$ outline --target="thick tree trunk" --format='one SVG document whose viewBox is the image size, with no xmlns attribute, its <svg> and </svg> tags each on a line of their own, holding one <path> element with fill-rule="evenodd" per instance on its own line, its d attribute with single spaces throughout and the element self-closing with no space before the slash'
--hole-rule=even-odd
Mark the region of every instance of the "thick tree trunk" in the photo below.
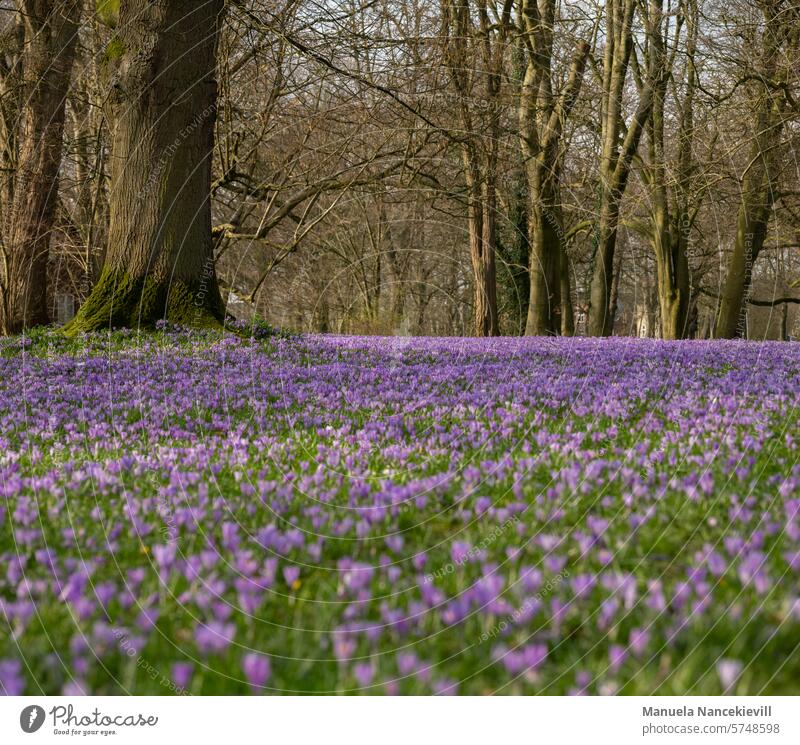
<svg viewBox="0 0 800 745">
<path fill-rule="evenodd" d="M 691 286 L 687 249 L 691 220 L 689 209 L 692 150 L 694 134 L 693 107 L 696 79 L 694 61 L 697 27 L 696 6 L 688 7 L 685 12 L 688 29 L 686 94 L 678 110 L 679 117 L 677 167 L 678 177 L 673 200 L 671 204 L 668 182 L 665 146 L 665 100 L 671 64 L 667 59 L 668 40 L 662 36 L 662 21 L 661 0 L 650 0 L 650 22 L 653 26 L 649 51 L 658 74 L 653 94 L 653 108 L 648 129 L 650 144 L 650 159 L 649 176 L 651 184 L 652 218 L 652 241 L 656 264 L 656 291 L 658 303 L 661 338 L 672 340 L 686 338 L 688 331 L 688 320 Z"/>
<path fill-rule="evenodd" d="M 611 293 L 614 282 L 615 253 L 621 204 L 627 185 L 633 159 L 637 151 L 643 131 L 652 111 L 655 69 L 648 70 L 636 111 L 622 139 L 622 100 L 633 43 L 632 22 L 635 6 L 635 0 L 609 0 L 606 4 L 606 28 L 601 115 L 600 202 L 593 275 L 590 290 L 590 302 L 587 333 L 592 336 L 607 336 L 612 333 L 614 316 Z"/>
<path fill-rule="evenodd" d="M 751 286 L 753 268 L 765 241 L 776 190 L 776 178 L 781 156 L 780 144 L 784 122 L 785 99 L 782 92 L 776 92 L 764 84 L 758 83 L 759 89 L 755 107 L 755 135 L 742 185 L 742 197 L 738 213 L 736 238 L 721 296 L 717 320 L 714 332 L 715 338 L 734 338 L 746 336 L 747 302 Z M 782 40 L 786 32 L 780 4 L 767 1 L 760 4 L 765 18 L 763 34 L 762 80 L 773 80 L 777 75 Z"/>
<path fill-rule="evenodd" d="M 746 189 L 738 215 L 736 239 L 720 301 L 719 313 L 715 329 L 715 338 L 729 339 L 746 336 L 746 325 L 747 295 L 750 290 L 753 266 L 765 241 L 771 208 L 774 185 L 767 180 L 758 185 L 749 185 Z"/>
<path fill-rule="evenodd" d="M 474 311 L 475 335 L 481 337 L 499 335 L 499 329 L 497 309 L 496 268 L 495 256 L 496 246 L 496 225 L 495 221 L 496 195 L 492 172 L 483 173 L 477 162 L 477 157 L 470 147 L 464 147 L 464 165 L 466 177 L 469 203 L 468 208 L 468 224 L 470 252 L 474 283 Z"/>
<path fill-rule="evenodd" d="M 621 277 L 621 255 L 618 251 L 614 258 L 614 264 L 611 273 L 612 280 L 608 295 L 608 329 L 601 335 L 610 336 L 613 332 L 618 310 L 619 298 L 619 288 Z"/>
<path fill-rule="evenodd" d="M 575 325 L 574 310 L 572 302 L 572 289 L 569 260 L 566 250 L 562 242 L 561 259 L 560 282 L 561 310 L 561 334 L 564 336 L 573 336 L 575 332 Z"/>
<path fill-rule="evenodd" d="M 529 179 L 531 184 L 531 197 L 529 234 L 531 238 L 530 275 L 530 294 L 526 327 L 526 335 L 540 336 L 545 335 L 557 335 L 561 333 L 561 293 L 562 257 L 564 250 L 562 243 L 563 233 L 557 213 L 558 207 L 548 185 L 543 189 L 536 175 L 531 175 Z M 541 172 L 540 165 L 536 163 L 531 167 Z"/>
<path fill-rule="evenodd" d="M 691 287 L 687 251 L 688 214 L 682 209 L 677 209 L 675 217 L 671 220 L 666 181 L 666 170 L 663 158 L 663 109 L 657 106 L 654 112 L 653 136 L 654 141 L 652 177 L 653 183 L 652 195 L 653 207 L 653 246 L 656 262 L 656 285 L 662 339 L 672 340 L 685 338 L 687 334 L 688 315 Z"/>
<path fill-rule="evenodd" d="M 529 238 L 529 200 L 527 180 L 521 167 L 512 177 L 512 184 L 507 217 L 510 229 L 510 236 L 507 243 L 498 242 L 498 252 L 503 264 L 502 280 L 498 284 L 503 293 L 504 302 L 497 301 L 505 308 L 509 332 L 519 336 L 524 334 L 527 317 L 530 291 L 529 284 L 530 243 Z"/>
<path fill-rule="evenodd" d="M 489 206 L 485 204 L 482 196 L 476 196 L 471 199 L 468 222 L 470 251 L 474 282 L 474 326 L 476 336 L 496 336 L 499 332 L 497 310 L 496 285 L 496 271 L 494 245 L 495 226 L 494 219 Z"/>
<path fill-rule="evenodd" d="M 109 327 L 151 325 L 161 318 L 192 326 L 216 325 L 224 316 L 216 277 L 211 234 L 210 184 L 217 91 L 215 75 L 217 42 L 224 0 L 209 0 L 199 3 L 188 0 L 133 0 L 122 4 L 116 34 L 107 55 L 118 55 L 111 102 L 112 146 L 109 246 L 101 276 L 68 330 L 73 333 Z"/>
<path fill-rule="evenodd" d="M 559 96 L 554 95 L 552 78 L 553 30 L 556 8 L 555 0 L 525 0 L 521 5 L 521 20 L 527 52 L 527 64 L 520 91 L 518 112 L 521 152 L 524 158 L 529 197 L 530 291 L 525 335 L 559 335 L 563 328 L 571 329 L 571 321 L 564 318 L 564 304 L 570 302 L 567 272 L 566 293 L 564 286 L 566 259 L 560 200 L 560 178 L 563 158 L 562 137 L 565 122 L 578 98 L 590 49 L 588 43 L 580 43 L 572 62 L 566 86 Z"/>
<path fill-rule="evenodd" d="M 664 279 L 669 269 L 665 266 L 665 262 L 662 258 L 660 268 L 657 269 L 658 279 L 658 297 L 661 332 L 661 338 L 671 340 L 686 338 L 688 329 L 687 324 L 688 298 L 689 292 L 688 285 L 681 289 L 672 285 Z"/>
<path fill-rule="evenodd" d="M 18 160 L 13 190 L 14 194 L 7 225 L 5 252 L 7 264 L 4 274 L 3 324 L 5 333 L 15 333 L 34 326 L 48 323 L 47 269 L 50 240 L 58 194 L 58 175 L 61 159 L 66 100 L 73 61 L 81 3 L 77 0 L 23 0 L 20 10 L 24 15 L 24 49 L 22 59 L 23 89 Z"/>
<path fill-rule="evenodd" d="M 526 330 L 526 335 L 560 335 L 570 336 L 574 334 L 574 314 L 572 306 L 569 261 L 566 251 L 558 180 L 560 176 L 560 159 L 553 164 L 548 180 L 543 190 L 534 185 L 534 192 L 541 194 L 538 200 L 531 199 L 529 233 L 532 237 L 530 265 L 530 292 Z"/>
<path fill-rule="evenodd" d="M 0 54 L 0 212 L 3 216 L 0 226 L 0 249 L 4 245 L 7 226 L 6 211 L 12 206 L 14 191 L 14 176 L 17 167 L 19 151 L 19 134 L 20 108 L 22 104 L 21 76 L 22 56 L 25 40 L 24 16 L 16 13 L 12 25 L 4 40 L 4 48 Z"/>
<path fill-rule="evenodd" d="M 611 308 L 612 302 L 612 289 L 615 277 L 615 254 L 619 215 L 619 205 L 616 199 L 606 196 L 602 200 L 596 237 L 597 242 L 590 293 L 590 310 L 587 322 L 587 333 L 591 336 L 608 336 L 612 334 L 615 311 Z"/>
</svg>

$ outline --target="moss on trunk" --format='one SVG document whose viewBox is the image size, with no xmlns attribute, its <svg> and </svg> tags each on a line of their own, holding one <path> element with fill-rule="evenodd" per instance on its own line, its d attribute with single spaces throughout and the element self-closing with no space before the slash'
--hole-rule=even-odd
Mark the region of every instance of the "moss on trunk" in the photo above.
<svg viewBox="0 0 800 745">
<path fill-rule="evenodd" d="M 182 325 L 203 327 L 219 325 L 225 317 L 215 273 L 211 228 L 210 190 L 217 92 L 215 77 L 217 40 L 224 6 L 223 0 L 174 0 L 154 2 L 129 0 L 119 6 L 120 20 L 105 61 L 114 72 L 114 82 L 107 104 L 111 135 L 111 157 L 110 221 L 105 266 L 95 287 L 66 332 L 70 334 L 112 327 L 151 327 L 161 318 Z M 114 12 L 115 2 L 102 3 L 104 11 Z"/>
<path fill-rule="evenodd" d="M 158 320 L 165 319 L 174 323 L 195 327 L 219 327 L 223 324 L 224 314 L 216 284 L 212 287 L 212 279 L 191 283 L 179 281 L 159 281 L 152 277 L 134 278 L 124 272 L 107 269 L 103 272 L 91 294 L 76 316 L 64 329 L 65 335 L 74 336 L 80 333 L 120 327 L 153 328 Z"/>
</svg>

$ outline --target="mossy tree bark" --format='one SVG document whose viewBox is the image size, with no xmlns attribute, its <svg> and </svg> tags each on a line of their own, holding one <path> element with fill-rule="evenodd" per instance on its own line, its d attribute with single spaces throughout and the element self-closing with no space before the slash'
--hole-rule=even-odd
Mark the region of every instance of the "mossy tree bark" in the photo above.
<svg viewBox="0 0 800 745">
<path fill-rule="evenodd" d="M 47 274 L 49 247 L 58 191 L 58 175 L 61 161 L 66 99 L 74 57 L 81 6 L 80 0 L 25 0 L 18 4 L 24 27 L 24 43 L 21 61 L 22 83 L 20 90 L 21 111 L 17 136 L 19 149 L 11 203 L 4 232 L 1 323 L 4 333 L 16 333 L 30 327 L 47 323 L 49 319 Z"/>
<path fill-rule="evenodd" d="M 215 270 L 211 230 L 210 182 L 217 95 L 216 52 L 224 0 L 155 0 L 122 0 L 115 35 L 106 54 L 111 81 L 110 116 L 112 131 L 111 181 L 109 244 L 100 278 L 68 329 L 69 333 L 124 326 L 150 326 L 162 319 L 193 326 L 217 325 L 224 316 Z"/>
</svg>

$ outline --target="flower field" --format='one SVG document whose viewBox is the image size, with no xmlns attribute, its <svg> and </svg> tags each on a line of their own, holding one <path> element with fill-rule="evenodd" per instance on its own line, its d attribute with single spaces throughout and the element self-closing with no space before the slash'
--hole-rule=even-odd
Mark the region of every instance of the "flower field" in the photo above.
<svg viewBox="0 0 800 745">
<path fill-rule="evenodd" d="M 800 682 L 800 345 L 732 342 L 664 342 L 618 339 L 430 339 L 309 336 L 260 340 L 165 330 L 153 335 L 88 336 L 75 343 L 50 335 L 5 340 L 0 351 L 0 687 L 5 693 L 202 694 L 337 692 L 378 694 L 799 693 Z"/>
</svg>

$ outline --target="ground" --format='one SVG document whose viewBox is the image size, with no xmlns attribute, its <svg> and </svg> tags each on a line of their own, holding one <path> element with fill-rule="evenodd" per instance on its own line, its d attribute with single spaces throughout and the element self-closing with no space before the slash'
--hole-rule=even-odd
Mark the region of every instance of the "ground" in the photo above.
<svg viewBox="0 0 800 745">
<path fill-rule="evenodd" d="M 253 338 L 171 328 L 148 334 L 122 332 L 66 338 L 52 332 L 3 340 L 0 354 L 0 610 L 0 689 L 9 693 L 208 694 L 300 692 L 425 693 L 797 693 L 800 676 L 800 467 L 797 462 L 800 345 L 733 342 L 661 342 L 621 339 L 414 339 L 314 336 Z"/>
</svg>

